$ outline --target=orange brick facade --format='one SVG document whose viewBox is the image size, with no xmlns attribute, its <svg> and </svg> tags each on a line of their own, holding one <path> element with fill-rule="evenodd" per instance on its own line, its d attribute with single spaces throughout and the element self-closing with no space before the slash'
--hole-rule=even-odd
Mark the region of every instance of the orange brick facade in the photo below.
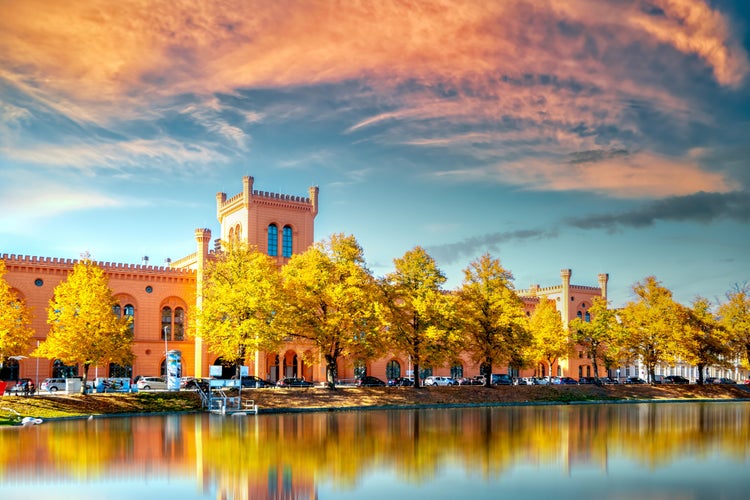
<svg viewBox="0 0 750 500">
<path fill-rule="evenodd" d="M 201 302 L 200 291 L 204 266 L 221 241 L 242 240 L 273 256 L 281 267 L 292 255 L 304 252 L 314 241 L 314 220 L 318 212 L 318 187 L 310 187 L 308 198 L 253 190 L 253 177 L 243 177 L 243 192 L 228 198 L 224 192 L 216 195 L 220 233 L 212 245 L 212 232 L 201 227 L 195 231 L 196 252 L 173 262 L 168 267 L 98 262 L 108 277 L 110 286 L 122 310 L 134 316 L 134 361 L 131 374 L 148 376 L 163 374 L 166 350 L 180 350 L 183 374 L 202 377 L 209 375 L 209 367 L 221 361 L 207 350 L 199 338 L 188 337 L 187 324 Z M 20 297 L 32 308 L 34 339 L 31 350 L 48 335 L 47 308 L 55 287 L 64 280 L 73 267 L 75 260 L 2 254 L 7 272 L 5 279 Z M 274 382 L 283 376 L 298 376 L 317 382 L 325 379 L 325 365 L 306 345 L 287 344 L 279 353 L 257 352 L 247 363 L 250 373 Z M 544 288 L 535 285 L 519 292 L 530 313 L 542 295 L 554 300 L 563 318 L 570 320 L 579 315 L 585 316 L 593 298 L 606 295 L 607 275 L 599 275 L 599 288 L 570 285 L 571 270 L 562 270 L 560 285 Z M 404 355 L 390 354 L 355 370 L 352 360 L 342 361 L 338 375 L 340 379 L 352 379 L 364 369 L 369 374 L 385 379 L 396 372 L 402 376 L 409 374 L 411 366 Z M 15 376 L 31 378 L 38 382 L 54 374 L 54 360 L 26 358 L 19 361 Z M 552 375 L 589 376 L 588 360 L 574 356 L 554 366 Z M 461 365 L 433 368 L 433 375 L 479 375 L 479 367 L 463 356 Z M 109 367 L 101 366 L 89 370 L 89 377 L 111 376 Z M 544 375 L 538 367 L 516 374 L 521 376 Z"/>
</svg>

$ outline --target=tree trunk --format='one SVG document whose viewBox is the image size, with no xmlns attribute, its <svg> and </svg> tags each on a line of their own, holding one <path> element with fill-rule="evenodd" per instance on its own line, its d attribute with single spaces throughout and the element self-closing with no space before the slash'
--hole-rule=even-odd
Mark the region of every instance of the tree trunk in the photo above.
<svg viewBox="0 0 750 500">
<path fill-rule="evenodd" d="M 485 376 L 484 387 L 491 387 L 491 383 L 492 367 L 493 366 L 492 359 L 488 357 L 485 361 L 484 367 L 484 371 L 483 375 Z"/>
<path fill-rule="evenodd" d="M 87 388 L 88 372 L 90 367 L 90 363 L 84 363 L 83 366 L 84 374 L 82 382 L 81 393 L 85 395 L 86 393 L 87 395 Z"/>
<path fill-rule="evenodd" d="M 335 381 L 337 373 L 337 358 L 332 355 L 328 354 L 325 355 L 326 365 L 326 384 L 329 389 L 335 389 Z"/>
<path fill-rule="evenodd" d="M 414 388 L 418 388 L 422 387 L 420 376 L 419 363 L 420 362 L 416 361 L 413 363 L 414 375 Z"/>
<path fill-rule="evenodd" d="M 697 364 L 698 372 L 698 382 L 697 382 L 699 385 L 703 385 L 704 381 L 704 372 L 705 364 Z"/>
</svg>

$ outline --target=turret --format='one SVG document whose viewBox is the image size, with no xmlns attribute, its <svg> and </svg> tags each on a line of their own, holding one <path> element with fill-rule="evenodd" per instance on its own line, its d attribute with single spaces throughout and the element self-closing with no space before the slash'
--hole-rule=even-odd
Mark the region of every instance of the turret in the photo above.
<svg viewBox="0 0 750 500">
<path fill-rule="evenodd" d="M 609 275 L 605 273 L 598 275 L 598 279 L 599 285 L 601 292 L 601 296 L 606 302 L 607 298 L 607 287 Z"/>
<path fill-rule="evenodd" d="M 314 218 L 317 215 L 318 211 L 318 202 L 319 188 L 316 186 L 311 186 L 309 189 L 309 196 L 311 201 L 312 209 L 312 214 Z"/>
<path fill-rule="evenodd" d="M 560 271 L 562 283 L 561 310 L 561 314 L 563 321 L 563 325 L 566 330 L 568 329 L 568 323 L 570 319 L 569 313 L 570 307 L 570 282 L 572 273 L 572 269 L 564 269 Z"/>
</svg>

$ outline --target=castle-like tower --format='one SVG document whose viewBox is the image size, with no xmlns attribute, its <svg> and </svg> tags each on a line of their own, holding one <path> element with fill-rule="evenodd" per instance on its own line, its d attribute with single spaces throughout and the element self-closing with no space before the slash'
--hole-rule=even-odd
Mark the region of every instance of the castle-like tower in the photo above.
<svg viewBox="0 0 750 500">
<path fill-rule="evenodd" d="M 253 190 L 254 178 L 246 175 L 243 179 L 243 191 L 229 199 L 224 192 L 217 193 L 217 218 L 221 227 L 221 240 L 226 242 L 236 240 L 243 241 L 276 259 L 279 265 L 283 265 L 293 254 L 302 253 L 314 242 L 314 220 L 318 212 L 318 187 L 309 187 L 309 198 L 297 196 Z"/>
</svg>

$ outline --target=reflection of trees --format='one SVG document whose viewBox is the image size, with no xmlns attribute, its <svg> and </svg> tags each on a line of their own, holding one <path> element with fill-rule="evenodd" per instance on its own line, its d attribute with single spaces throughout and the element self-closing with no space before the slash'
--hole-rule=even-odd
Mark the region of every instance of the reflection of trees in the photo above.
<svg viewBox="0 0 750 500">
<path fill-rule="evenodd" d="M 16 477 L 19 468 L 36 472 L 45 482 L 51 477 L 98 478 L 121 474 L 152 474 L 169 469 L 187 474 L 198 469 L 201 481 L 215 481 L 228 491 L 262 491 L 276 481 L 283 487 L 313 489 L 315 481 L 327 480 L 343 488 L 354 486 L 360 478 L 377 469 L 391 470 L 405 481 L 420 483 L 439 475 L 446 467 L 458 467 L 485 479 L 498 476 L 518 465 L 558 465 L 565 469 L 584 462 L 605 468 L 610 457 L 625 457 L 651 468 L 659 468 L 685 456 L 706 457 L 718 450 L 740 461 L 750 461 L 750 404 L 713 402 L 682 404 L 635 404 L 539 406 L 425 410 L 364 411 L 270 415 L 243 417 L 192 416 L 136 419 L 109 419 L 48 423 L 28 429 L 5 429 L 0 434 L 0 477 Z"/>
</svg>

